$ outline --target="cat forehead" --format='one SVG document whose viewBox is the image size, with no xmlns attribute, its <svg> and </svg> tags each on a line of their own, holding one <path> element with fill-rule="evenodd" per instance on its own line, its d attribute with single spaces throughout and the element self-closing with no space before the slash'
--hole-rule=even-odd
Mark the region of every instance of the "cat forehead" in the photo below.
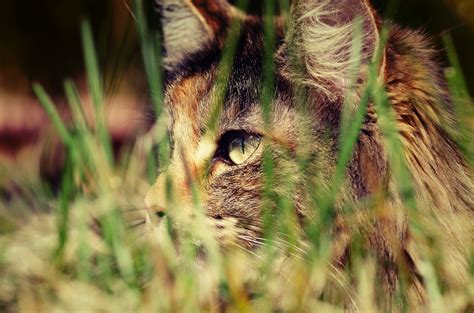
<svg viewBox="0 0 474 313">
<path fill-rule="evenodd" d="M 218 65 L 221 61 L 221 57 L 232 44 L 228 42 L 224 44 L 224 48 L 215 40 L 211 40 L 202 43 L 200 48 L 196 50 L 191 50 L 177 63 L 165 70 L 166 83 L 169 84 L 192 75 L 197 75 L 216 70 Z M 262 23 L 258 18 L 248 17 L 243 21 L 236 45 L 233 70 L 246 68 L 253 69 L 249 73 L 250 75 L 260 69 L 262 55 L 263 41 L 263 34 Z"/>
<path fill-rule="evenodd" d="M 223 105 L 223 112 L 220 123 L 231 124 L 233 119 L 255 115 L 259 110 L 253 107 L 258 107 L 261 100 L 262 80 L 262 65 L 264 42 L 262 25 L 258 19 L 248 19 L 244 23 L 237 43 L 230 73 L 223 73 L 219 71 L 222 54 L 229 52 L 218 48 L 218 44 L 210 43 L 204 46 L 200 50 L 187 55 L 185 59 L 166 73 L 168 88 L 168 99 L 167 104 L 170 110 L 185 115 L 192 118 L 197 125 L 201 128 L 205 127 L 206 119 L 214 100 L 212 91 L 216 88 L 225 88 Z M 278 42 L 282 42 L 282 38 L 278 38 Z"/>
</svg>

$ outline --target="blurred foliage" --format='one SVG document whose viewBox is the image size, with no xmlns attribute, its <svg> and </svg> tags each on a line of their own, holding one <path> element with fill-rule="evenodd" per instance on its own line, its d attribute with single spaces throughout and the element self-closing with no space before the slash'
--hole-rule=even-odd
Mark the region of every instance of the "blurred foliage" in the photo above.
<svg viewBox="0 0 474 313">
<path fill-rule="evenodd" d="M 21 1 L 11 0 L 2 0 L 0 6 L 0 81 L 4 88 L 15 88 L 18 81 L 26 79 L 30 81 L 38 80 L 54 91 L 61 91 L 63 77 L 75 77 L 83 73 L 79 31 L 80 20 L 87 16 L 91 21 L 98 42 L 97 49 L 100 62 L 109 70 L 106 80 L 113 84 L 112 77 L 116 79 L 120 69 L 130 64 L 130 57 L 139 55 L 129 0 L 70 0 L 66 1 L 52 0 L 25 0 Z M 474 48 L 474 2 L 470 0 L 423 0 L 401 1 L 394 12 L 386 12 L 389 5 L 394 1 L 374 0 L 376 7 L 398 23 L 405 26 L 424 29 L 435 36 L 447 31 L 452 33 L 470 89 L 474 90 Z M 251 1 L 250 11 L 257 13 L 261 11 L 262 1 Z"/>
</svg>

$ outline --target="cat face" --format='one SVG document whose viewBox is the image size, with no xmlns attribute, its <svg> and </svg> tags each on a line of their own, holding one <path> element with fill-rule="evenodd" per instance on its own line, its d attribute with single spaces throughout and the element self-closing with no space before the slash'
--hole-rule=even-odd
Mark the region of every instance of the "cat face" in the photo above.
<svg viewBox="0 0 474 313">
<path fill-rule="evenodd" d="M 355 10 L 352 14 L 333 15 L 335 7 L 329 0 L 310 7 L 303 2 L 293 8 L 293 14 L 300 15 L 303 10 L 313 10 L 314 15 L 305 19 L 300 16 L 286 32 L 281 21 L 275 20 L 275 49 L 272 62 L 272 81 L 265 86 L 265 46 L 263 21 L 259 18 L 245 16 L 227 4 L 219 1 L 189 2 L 164 0 L 160 2 L 166 55 L 164 61 L 167 79 L 165 105 L 169 116 L 173 150 L 170 164 L 158 178 L 146 197 L 146 205 L 153 214 L 172 214 L 178 222 L 181 216 L 194 214 L 197 194 L 208 221 L 219 235 L 225 236 L 229 234 L 250 246 L 254 246 L 262 231 L 262 209 L 269 210 L 271 218 L 278 220 L 275 204 L 265 202 L 265 185 L 271 180 L 272 190 L 291 203 L 296 226 L 305 216 L 312 215 L 307 205 L 309 192 L 315 188 L 322 193 L 327 188 L 336 163 L 340 112 L 347 82 L 352 74 L 347 71 L 354 16 L 363 15 L 365 32 L 361 62 L 366 62 L 373 50 L 375 34 L 369 9 L 363 1 L 349 1 Z M 229 42 L 225 39 L 233 22 L 241 26 L 229 74 L 223 74 L 221 61 Z M 341 201 L 368 192 L 363 175 L 357 175 L 356 190 L 348 183 Z M 311 23 L 320 23 L 321 34 L 300 32 L 308 27 L 316 27 Z M 264 176 L 263 166 L 269 163 L 274 167 L 272 177 Z M 270 119 L 265 118 L 264 101 L 268 101 Z M 265 87 L 272 90 L 270 96 L 265 95 Z M 319 45 L 312 43 L 320 35 Z M 329 40 L 340 47 L 330 46 Z M 356 157 L 364 154 L 358 151 Z"/>
<path fill-rule="evenodd" d="M 351 254 L 351 243 L 354 238 L 362 238 L 362 245 L 377 256 L 388 292 L 395 291 L 399 260 L 418 280 L 418 255 L 410 233 L 406 198 L 413 198 L 420 216 L 436 217 L 435 227 L 448 248 L 445 267 L 452 280 L 463 281 L 468 270 L 464 241 L 473 233 L 471 227 L 458 225 L 452 217 L 462 212 L 471 215 L 473 206 L 471 171 L 445 128 L 453 118 L 445 105 L 450 102 L 442 72 L 430 42 L 422 34 L 390 25 L 387 30 L 386 45 L 381 45 L 379 19 L 366 0 L 291 0 L 291 13 L 285 19 L 275 19 L 275 49 L 269 59 L 262 18 L 245 16 L 222 0 L 159 0 L 165 52 L 164 63 L 167 78 L 165 104 L 169 119 L 173 150 L 170 162 L 148 193 L 146 202 L 151 218 L 165 214 L 177 226 L 194 234 L 197 226 L 213 233 L 224 247 L 235 246 L 249 250 L 269 243 L 265 231 L 270 224 L 282 236 L 290 229 L 303 235 L 293 237 L 309 243 L 305 226 L 321 227 L 330 234 L 328 239 L 334 264 L 345 264 Z M 342 122 L 355 116 L 365 89 L 371 93 L 356 142 L 337 185 L 337 195 L 329 205 L 320 200 L 333 191 L 341 144 Z M 391 173 L 388 160 L 405 163 L 413 189 L 407 188 Z M 394 114 L 394 127 L 385 129 L 398 147 L 383 144 L 382 127 L 390 119 L 379 110 L 384 102 Z M 374 88 L 383 87 L 387 99 L 373 104 L 377 92 L 366 87 L 370 78 Z M 233 31 L 236 20 L 240 30 L 236 46 L 226 39 Z"/>
</svg>

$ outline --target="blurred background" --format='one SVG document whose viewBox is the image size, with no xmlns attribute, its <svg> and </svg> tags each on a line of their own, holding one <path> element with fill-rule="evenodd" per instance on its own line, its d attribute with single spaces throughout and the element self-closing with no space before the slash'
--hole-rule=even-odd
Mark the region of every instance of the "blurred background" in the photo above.
<svg viewBox="0 0 474 313">
<path fill-rule="evenodd" d="M 90 20 L 93 28 L 99 61 L 103 72 L 108 126 L 116 152 L 133 141 L 135 137 L 149 128 L 153 120 L 149 104 L 145 77 L 142 66 L 132 10 L 132 0 L 21 0 L 2 0 L 0 6 L 0 162 L 37 171 L 43 155 L 60 155 L 54 158 L 42 158 L 48 160 L 43 168 L 43 175 L 54 177 L 61 165 L 60 148 L 46 116 L 31 89 L 32 82 L 40 82 L 52 97 L 67 121 L 68 115 L 63 90 L 64 79 L 69 78 L 75 80 L 88 111 L 89 102 L 84 72 L 80 32 L 80 21 L 86 17 Z M 379 11 L 403 26 L 421 29 L 432 36 L 442 50 L 440 35 L 449 32 L 453 37 L 470 91 L 474 91 L 474 7 L 473 0 L 420 0 L 400 1 L 395 10 L 388 13 L 388 1 L 378 0 L 373 2 Z M 257 13 L 261 11 L 261 1 L 251 1 L 250 11 Z"/>
</svg>

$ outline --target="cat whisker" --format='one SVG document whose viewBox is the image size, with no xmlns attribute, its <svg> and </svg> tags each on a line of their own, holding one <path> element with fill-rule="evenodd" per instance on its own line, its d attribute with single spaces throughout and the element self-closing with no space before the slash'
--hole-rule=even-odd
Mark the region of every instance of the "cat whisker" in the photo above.
<svg viewBox="0 0 474 313">
<path fill-rule="evenodd" d="M 290 252 L 285 249 L 284 247 L 280 246 L 282 243 L 286 245 L 286 247 L 291 247 L 290 245 L 285 242 L 275 242 L 275 241 L 260 237 L 254 238 L 246 236 L 239 236 L 241 239 L 257 243 L 261 246 L 272 247 L 274 247 L 285 253 L 290 256 L 298 258 L 307 261 L 306 258 L 299 254 L 294 252 Z M 267 241 L 268 243 L 263 242 L 263 241 Z"/>
<path fill-rule="evenodd" d="M 259 238 L 260 240 L 267 241 L 278 241 L 278 242 L 287 246 L 295 249 L 305 255 L 308 255 L 308 252 L 294 244 L 279 237 L 273 238 L 275 239 L 271 239 L 260 237 Z"/>
<path fill-rule="evenodd" d="M 143 207 L 144 208 L 136 207 L 120 207 L 120 211 L 123 212 L 128 212 L 141 211 L 145 211 L 147 210 Z"/>
<path fill-rule="evenodd" d="M 234 246 L 235 246 L 240 249 L 246 252 L 251 254 L 257 258 L 262 261 L 266 261 L 265 260 L 262 256 L 257 254 L 257 253 L 243 246 L 238 244 L 239 243 L 233 242 L 231 241 L 230 243 Z"/>
<path fill-rule="evenodd" d="M 249 236 L 239 235 L 237 235 L 237 239 L 238 238 L 250 243 L 253 243 L 259 246 L 270 246 L 270 245 L 257 240 Z"/>
<path fill-rule="evenodd" d="M 233 245 L 241 249 L 246 252 L 251 254 L 261 261 L 265 261 L 265 259 L 263 256 L 259 255 L 255 252 L 238 244 L 234 242 L 232 242 Z M 279 269 L 277 271 L 279 275 L 281 275 L 285 280 L 289 280 L 289 277 L 283 272 Z"/>
<path fill-rule="evenodd" d="M 143 218 L 143 219 L 136 221 L 133 223 L 127 224 L 127 228 L 136 228 L 145 224 L 146 224 L 146 219 Z"/>
</svg>

